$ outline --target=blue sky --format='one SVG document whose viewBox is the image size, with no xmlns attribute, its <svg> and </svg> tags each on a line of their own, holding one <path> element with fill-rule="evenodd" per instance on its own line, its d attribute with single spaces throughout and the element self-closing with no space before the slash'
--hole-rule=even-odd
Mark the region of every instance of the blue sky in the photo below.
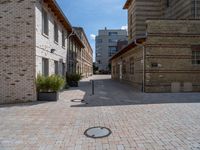
<svg viewBox="0 0 200 150">
<path fill-rule="evenodd" d="M 127 11 L 122 9 L 123 6 L 126 0 L 57 0 L 58 3 L 70 22 L 73 26 L 79 26 L 83 27 L 87 35 L 89 41 L 93 49 L 95 55 L 95 44 L 94 35 L 98 35 L 98 30 L 106 27 L 109 29 L 120 29 L 124 26 L 127 26 Z"/>
</svg>

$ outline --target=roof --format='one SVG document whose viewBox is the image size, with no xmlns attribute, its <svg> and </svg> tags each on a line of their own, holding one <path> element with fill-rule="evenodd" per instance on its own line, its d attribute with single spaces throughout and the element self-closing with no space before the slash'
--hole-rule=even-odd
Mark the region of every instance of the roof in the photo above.
<svg viewBox="0 0 200 150">
<path fill-rule="evenodd" d="M 127 0 L 123 8 L 124 9 L 128 9 L 131 4 L 133 0 Z"/>
<path fill-rule="evenodd" d="M 82 27 L 73 27 L 73 29 L 78 30 L 80 30 L 84 35 L 91 50 L 93 51 L 93 50 L 89 42 L 84 30 Z"/>
<path fill-rule="evenodd" d="M 130 43 L 125 47 L 119 51 L 114 55 L 110 58 L 110 61 L 116 58 L 129 51 L 133 48 L 137 46 L 137 43 L 139 44 L 142 44 L 146 39 L 146 37 L 142 37 L 140 38 L 139 38 Z M 136 44 L 135 41 L 137 42 Z"/>
<path fill-rule="evenodd" d="M 65 16 L 63 12 L 56 1 L 54 0 L 44 0 L 44 3 L 48 4 L 48 8 L 49 6 L 51 10 L 54 14 L 55 16 L 56 14 L 57 18 L 63 25 L 67 30 L 68 32 L 72 32 L 72 27 L 69 21 L 66 16 Z"/>
<path fill-rule="evenodd" d="M 57 18 L 62 24 L 66 29 L 67 31 L 71 33 L 72 31 L 73 33 L 73 29 L 72 26 L 67 18 L 64 14 L 63 12 L 56 1 L 57 0 L 44 0 L 44 4 L 45 2 Z M 84 48 L 84 45 L 81 40 L 77 34 L 76 32 L 75 34 L 75 38 L 80 45 L 80 46 Z"/>
</svg>

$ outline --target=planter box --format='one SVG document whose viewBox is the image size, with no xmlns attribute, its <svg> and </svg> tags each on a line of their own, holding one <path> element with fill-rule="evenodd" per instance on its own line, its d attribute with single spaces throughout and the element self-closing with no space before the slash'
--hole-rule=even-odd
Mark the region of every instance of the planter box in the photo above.
<svg viewBox="0 0 200 150">
<path fill-rule="evenodd" d="M 78 87 L 78 82 L 76 81 L 69 81 L 69 83 L 68 83 L 70 87 Z"/>
<path fill-rule="evenodd" d="M 59 96 L 57 95 L 59 95 L 58 92 L 38 92 L 38 101 L 57 101 Z"/>
</svg>

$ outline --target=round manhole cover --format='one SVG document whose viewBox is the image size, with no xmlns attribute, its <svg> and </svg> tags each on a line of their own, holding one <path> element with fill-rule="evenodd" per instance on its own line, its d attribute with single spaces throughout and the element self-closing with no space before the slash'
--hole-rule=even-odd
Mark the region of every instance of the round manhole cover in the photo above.
<svg viewBox="0 0 200 150">
<path fill-rule="evenodd" d="M 90 128 L 89 128 L 84 132 L 85 136 L 92 138 L 101 138 L 109 136 L 112 132 L 111 131 L 111 130 L 105 127 L 92 127 Z"/>
<path fill-rule="evenodd" d="M 85 102 L 85 100 L 81 99 L 75 99 L 71 100 L 71 102 Z"/>
</svg>

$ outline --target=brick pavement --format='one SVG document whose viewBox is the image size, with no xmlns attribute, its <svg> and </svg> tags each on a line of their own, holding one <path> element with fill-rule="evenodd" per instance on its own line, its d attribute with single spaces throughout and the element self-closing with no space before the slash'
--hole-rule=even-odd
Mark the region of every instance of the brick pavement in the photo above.
<svg viewBox="0 0 200 150">
<path fill-rule="evenodd" d="M 124 84 L 116 81 L 109 80 L 109 76 L 94 76 L 95 82 L 95 95 L 91 97 L 91 85 L 88 79 L 82 81 L 79 88 L 72 88 L 60 94 L 60 100 L 57 102 L 51 102 L 43 103 L 39 102 L 14 105 L 6 105 L 0 106 L 0 150 L 46 150 L 115 150 L 200 150 L 200 93 L 172 94 L 143 94 Z M 112 134 L 108 137 L 100 139 L 91 139 L 84 136 L 83 133 L 87 128 L 93 126 L 106 126 L 112 130 Z M 88 103 L 71 102 L 72 99 L 85 99 Z"/>
</svg>

